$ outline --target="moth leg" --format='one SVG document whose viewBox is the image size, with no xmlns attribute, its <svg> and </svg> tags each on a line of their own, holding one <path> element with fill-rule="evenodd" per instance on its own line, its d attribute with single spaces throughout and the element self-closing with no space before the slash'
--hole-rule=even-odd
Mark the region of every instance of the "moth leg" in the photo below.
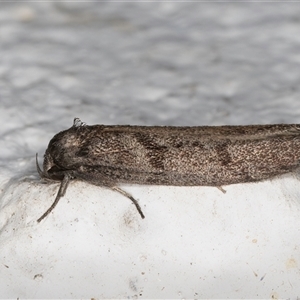
<svg viewBox="0 0 300 300">
<path fill-rule="evenodd" d="M 146 218 L 145 217 L 139 204 L 136 199 L 133 198 L 130 194 L 118 187 L 114 186 L 109 188 L 117 192 L 118 192 L 124 196 L 128 198 L 132 201 L 139 213 L 142 219 Z"/>
<path fill-rule="evenodd" d="M 219 190 L 225 194 L 226 192 L 226 190 L 222 188 L 224 187 L 220 186 L 216 186 Z"/>
<path fill-rule="evenodd" d="M 67 173 L 66 173 L 62 181 L 58 192 L 56 197 L 54 201 L 47 211 L 37 220 L 37 222 L 41 222 L 46 216 L 50 214 L 50 213 L 55 207 L 59 201 L 61 197 L 63 197 L 65 194 L 69 183 L 71 179 L 71 176 Z"/>
</svg>

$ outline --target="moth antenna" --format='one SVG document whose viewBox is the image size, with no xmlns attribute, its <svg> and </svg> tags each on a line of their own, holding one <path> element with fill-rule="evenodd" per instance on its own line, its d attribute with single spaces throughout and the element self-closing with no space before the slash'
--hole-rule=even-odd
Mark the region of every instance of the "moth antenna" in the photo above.
<svg viewBox="0 0 300 300">
<path fill-rule="evenodd" d="M 124 196 L 130 199 L 136 207 L 136 208 L 138 211 L 142 219 L 146 218 L 145 217 L 139 204 L 136 199 L 133 198 L 130 194 L 123 190 L 118 187 L 111 187 L 111 189 L 118 192 Z"/>
<path fill-rule="evenodd" d="M 47 211 L 37 220 L 37 222 L 41 222 L 46 216 L 50 214 L 51 211 L 55 208 L 61 197 L 63 197 L 65 194 L 69 183 L 71 179 L 71 176 L 67 173 L 66 173 L 62 181 L 58 192 L 56 197 L 54 201 Z"/>
<path fill-rule="evenodd" d="M 44 178 L 45 177 L 44 173 L 41 169 L 38 162 L 38 153 L 36 153 L 36 164 L 37 170 L 41 178 Z"/>
<path fill-rule="evenodd" d="M 79 127 L 87 125 L 86 124 L 86 123 L 81 121 L 80 118 L 74 118 L 73 125 L 73 127 Z"/>
</svg>

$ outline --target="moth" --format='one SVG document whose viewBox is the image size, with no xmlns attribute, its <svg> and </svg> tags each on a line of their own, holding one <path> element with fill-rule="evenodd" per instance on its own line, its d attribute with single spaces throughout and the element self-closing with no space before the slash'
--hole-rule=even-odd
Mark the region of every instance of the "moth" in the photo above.
<svg viewBox="0 0 300 300">
<path fill-rule="evenodd" d="M 71 180 L 81 180 L 95 185 L 109 188 L 120 193 L 128 198 L 133 202 L 142 218 L 145 218 L 138 201 L 118 186 L 123 183 L 155 185 L 188 186 L 211 186 L 220 187 L 224 185 L 259 181 L 267 179 L 296 170 L 300 164 L 300 124 L 295 124 L 228 126 L 174 127 L 170 126 L 163 126 L 95 125 L 89 126 L 75 118 L 72 127 L 57 134 L 51 139 L 44 155 L 43 171 L 39 166 L 36 154 L 36 164 L 39 175 L 45 180 L 60 182 L 60 187 L 54 202 L 51 206 L 37 221 L 43 220 L 54 208 L 64 195 Z"/>
</svg>

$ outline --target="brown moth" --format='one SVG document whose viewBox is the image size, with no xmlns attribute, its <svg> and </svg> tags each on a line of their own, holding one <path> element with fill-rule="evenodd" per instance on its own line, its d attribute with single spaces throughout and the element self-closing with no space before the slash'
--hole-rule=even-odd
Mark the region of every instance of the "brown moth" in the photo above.
<svg viewBox="0 0 300 300">
<path fill-rule="evenodd" d="M 142 218 L 145 218 L 137 201 L 129 194 L 117 186 L 123 183 L 180 186 L 217 186 L 258 181 L 268 179 L 281 174 L 291 172 L 300 166 L 300 124 L 295 124 L 232 126 L 176 127 L 166 126 L 140 126 L 118 125 L 114 126 L 98 125 L 89 126 L 75 118 L 72 127 L 55 135 L 50 141 L 44 156 L 43 170 L 41 170 L 36 159 L 38 173 L 43 179 L 61 182 L 60 187 L 55 200 L 51 207 L 36 221 L 40 222 L 54 209 L 60 198 L 64 196 L 70 181 L 74 179 L 85 181 L 92 184 L 109 188 L 118 192 L 129 198 L 135 205 Z"/>
</svg>

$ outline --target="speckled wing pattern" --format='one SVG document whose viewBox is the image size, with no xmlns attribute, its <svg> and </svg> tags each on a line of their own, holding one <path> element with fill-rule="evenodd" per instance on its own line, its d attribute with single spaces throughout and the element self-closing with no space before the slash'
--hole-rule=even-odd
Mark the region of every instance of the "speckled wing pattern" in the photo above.
<svg viewBox="0 0 300 300">
<path fill-rule="evenodd" d="M 300 125 L 295 124 L 287 125 L 272 125 L 183 127 L 157 126 L 150 127 L 140 126 L 112 126 L 98 125 L 88 126 L 76 118 L 72 127 L 55 135 L 50 141 L 44 157 L 43 171 L 36 160 L 37 169 L 41 177 L 51 181 L 60 181 L 61 185 L 54 201 L 50 208 L 38 219 L 38 223 L 52 211 L 66 191 L 69 183 L 73 179 L 79 179 L 95 185 L 107 187 L 124 195 L 133 202 L 142 218 L 145 218 L 142 210 L 136 199 L 117 186 L 122 183 L 185 186 L 213 186 L 220 187 L 224 185 L 264 180 L 284 173 L 291 172 L 299 167 L 300 151 Z"/>
<path fill-rule="evenodd" d="M 154 127 L 132 126 L 110 126 L 97 125 L 93 126 L 73 127 L 61 133 L 67 136 L 71 134 L 75 136 L 76 144 L 65 143 L 61 139 L 57 146 L 69 155 L 58 158 L 57 163 L 75 170 L 76 176 L 83 179 L 88 178 L 100 179 L 98 184 L 113 183 L 114 185 L 121 182 L 143 184 L 186 186 L 202 185 L 215 186 L 262 180 L 294 170 L 299 166 L 300 150 L 300 133 L 298 125 L 265 125 L 243 126 L 197 127 Z"/>
</svg>

